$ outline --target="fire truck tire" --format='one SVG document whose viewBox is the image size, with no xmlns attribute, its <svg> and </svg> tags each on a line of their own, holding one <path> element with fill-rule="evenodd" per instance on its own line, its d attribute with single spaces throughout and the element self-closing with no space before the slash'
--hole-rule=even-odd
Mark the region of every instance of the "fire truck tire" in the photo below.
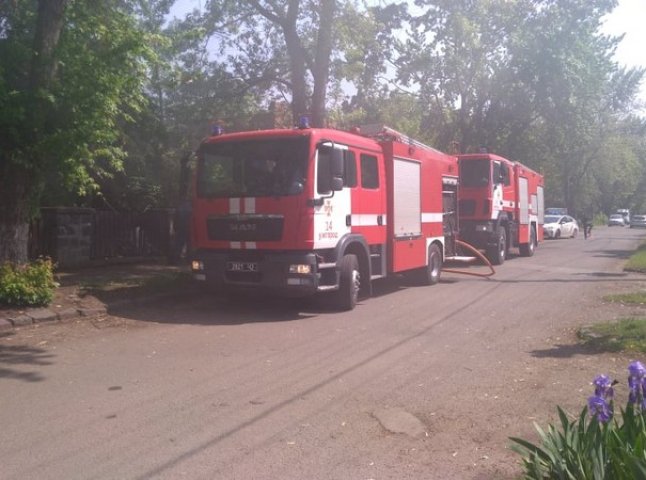
<svg viewBox="0 0 646 480">
<path fill-rule="evenodd" d="M 345 311 L 354 309 L 357 303 L 360 287 L 360 274 L 357 256 L 353 254 L 347 254 L 342 259 L 340 265 L 340 274 L 339 289 L 337 293 L 336 303 L 338 308 Z"/>
<path fill-rule="evenodd" d="M 530 236 L 529 243 L 519 245 L 520 255 L 526 257 L 530 257 L 534 255 L 536 246 L 536 233 L 534 228 L 532 227 L 530 231 Z"/>
<path fill-rule="evenodd" d="M 438 246 L 433 244 L 429 246 L 428 255 L 428 264 L 423 270 L 421 280 L 424 285 L 434 285 L 438 283 L 440 279 L 442 266 L 442 254 Z"/>
<path fill-rule="evenodd" d="M 496 246 L 487 250 L 487 256 L 490 261 L 493 265 L 502 265 L 506 258 L 507 249 L 506 238 L 506 232 L 504 227 L 498 227 L 497 238 Z"/>
</svg>

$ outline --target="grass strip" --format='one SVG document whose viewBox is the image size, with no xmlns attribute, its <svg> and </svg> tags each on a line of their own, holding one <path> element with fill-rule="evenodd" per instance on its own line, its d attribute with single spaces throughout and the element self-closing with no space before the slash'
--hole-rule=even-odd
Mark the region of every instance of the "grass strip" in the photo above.
<svg viewBox="0 0 646 480">
<path fill-rule="evenodd" d="M 625 271 L 637 272 L 642 273 L 646 273 L 646 242 L 638 247 L 637 251 L 629 258 L 624 268 Z"/>
<path fill-rule="evenodd" d="M 621 351 L 646 353 L 646 318 L 623 318 L 613 322 L 605 322 L 579 328 L 578 335 L 582 342 L 586 345 L 602 351 L 617 352 Z"/>
</svg>

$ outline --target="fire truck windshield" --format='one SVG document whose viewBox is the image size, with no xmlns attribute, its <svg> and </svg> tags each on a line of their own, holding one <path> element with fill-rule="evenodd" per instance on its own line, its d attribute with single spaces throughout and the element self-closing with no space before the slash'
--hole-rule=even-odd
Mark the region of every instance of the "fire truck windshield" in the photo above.
<svg viewBox="0 0 646 480">
<path fill-rule="evenodd" d="M 277 138 L 257 140 L 241 140 L 208 144 L 202 146 L 197 175 L 197 192 L 199 197 L 249 197 L 294 195 L 303 192 L 308 154 L 308 137 L 298 138 Z"/>
<path fill-rule="evenodd" d="M 487 159 L 468 159 L 470 160 L 461 159 L 459 165 L 459 176 L 460 184 L 465 187 L 483 187 L 488 185 L 490 180 L 490 161 Z"/>
</svg>

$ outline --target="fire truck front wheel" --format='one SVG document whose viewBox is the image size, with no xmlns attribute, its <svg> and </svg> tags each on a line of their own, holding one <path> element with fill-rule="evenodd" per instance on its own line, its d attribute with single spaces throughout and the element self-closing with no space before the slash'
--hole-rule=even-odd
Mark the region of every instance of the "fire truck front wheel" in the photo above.
<svg viewBox="0 0 646 480">
<path fill-rule="evenodd" d="M 507 249 L 506 236 L 506 232 L 504 227 L 500 226 L 497 231 L 496 239 L 496 243 L 487 249 L 487 256 L 490 261 L 493 265 L 499 265 L 503 264 L 506 258 Z"/>
<path fill-rule="evenodd" d="M 341 259 L 340 266 L 339 290 L 335 293 L 337 294 L 336 303 L 339 309 L 344 310 L 353 310 L 357 304 L 360 287 L 360 276 L 358 260 L 355 254 L 347 254 Z"/>
</svg>

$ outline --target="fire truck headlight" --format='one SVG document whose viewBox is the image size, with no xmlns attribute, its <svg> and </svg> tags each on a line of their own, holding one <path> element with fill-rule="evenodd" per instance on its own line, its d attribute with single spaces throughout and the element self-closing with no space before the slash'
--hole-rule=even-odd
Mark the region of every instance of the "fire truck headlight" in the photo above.
<svg viewBox="0 0 646 480">
<path fill-rule="evenodd" d="M 310 274 L 312 270 L 311 265 L 307 264 L 293 264 L 289 266 L 289 273 L 292 274 Z"/>
<path fill-rule="evenodd" d="M 191 263 L 191 267 L 192 271 L 204 271 L 204 265 L 203 261 L 199 260 L 193 260 Z"/>
<path fill-rule="evenodd" d="M 491 226 L 488 224 L 479 224 L 481 225 L 476 225 L 476 226 L 475 230 L 478 232 L 491 232 L 492 230 Z"/>
</svg>

